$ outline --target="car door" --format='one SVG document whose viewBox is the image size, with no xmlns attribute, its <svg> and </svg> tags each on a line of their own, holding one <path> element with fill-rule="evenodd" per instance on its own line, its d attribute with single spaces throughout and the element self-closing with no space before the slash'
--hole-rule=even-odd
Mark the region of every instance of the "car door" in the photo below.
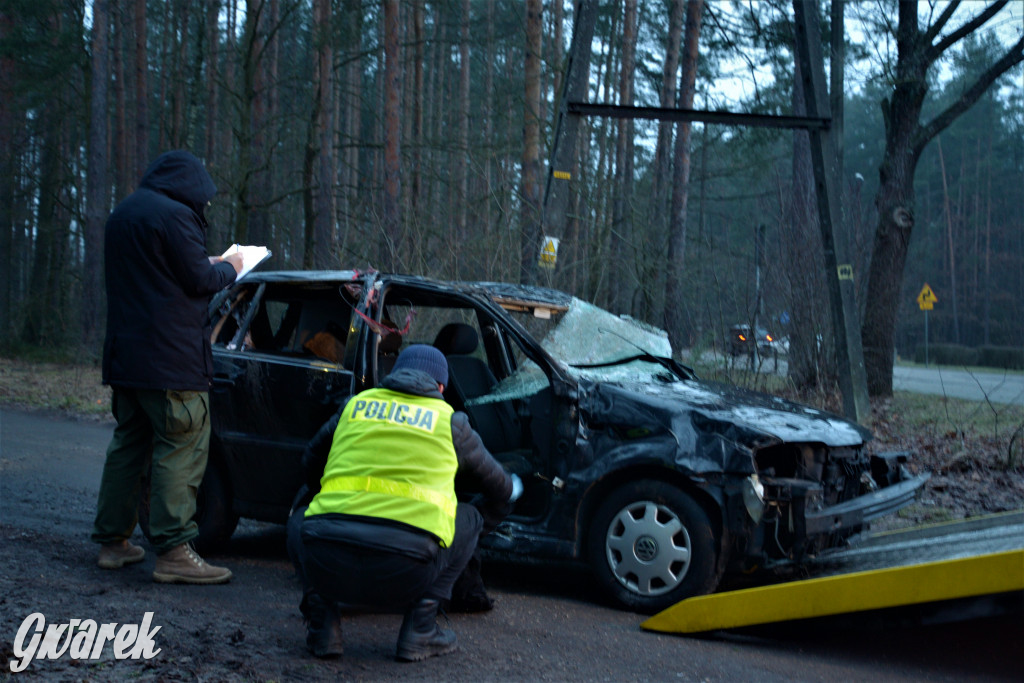
<svg viewBox="0 0 1024 683">
<path fill-rule="evenodd" d="M 449 383 L 444 398 L 458 410 L 465 412 L 490 452 L 509 471 L 519 474 L 526 490 L 515 506 L 512 517 L 536 528 L 543 527 L 553 499 L 557 495 L 573 452 L 573 439 L 576 433 L 574 405 L 564 382 L 552 368 L 535 341 L 528 340 L 528 332 L 515 324 L 485 293 L 424 279 L 385 279 L 380 297 L 368 306 L 368 314 L 378 320 L 389 320 L 403 332 L 402 348 L 412 343 L 432 344 L 444 352 L 449 362 Z M 451 334 L 452 328 L 459 328 L 460 334 Z"/>
<path fill-rule="evenodd" d="M 226 315 L 233 318 L 214 339 L 214 376 L 211 391 L 211 410 L 216 452 L 231 484 L 234 511 L 245 517 L 284 523 L 294 496 L 304 480 L 299 460 L 306 444 L 319 427 L 329 419 L 352 390 L 353 372 L 345 363 L 346 342 L 351 325 L 352 299 L 338 283 L 315 282 L 269 282 L 240 286 L 239 303 Z"/>
</svg>

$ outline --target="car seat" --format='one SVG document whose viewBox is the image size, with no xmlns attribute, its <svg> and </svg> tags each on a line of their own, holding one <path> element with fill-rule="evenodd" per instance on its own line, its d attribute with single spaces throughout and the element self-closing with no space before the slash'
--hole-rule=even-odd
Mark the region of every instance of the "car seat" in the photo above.
<svg viewBox="0 0 1024 683">
<path fill-rule="evenodd" d="M 514 450 L 520 446 L 521 435 L 516 417 L 509 402 L 499 401 L 466 405 L 473 399 L 489 394 L 497 384 L 497 379 L 486 363 L 472 354 L 476 351 L 479 339 L 478 333 L 472 326 L 462 323 L 451 323 L 444 326 L 437 335 L 433 345 L 445 355 L 449 365 L 449 381 L 444 392 L 445 399 L 457 410 L 465 411 L 490 452 Z"/>
</svg>

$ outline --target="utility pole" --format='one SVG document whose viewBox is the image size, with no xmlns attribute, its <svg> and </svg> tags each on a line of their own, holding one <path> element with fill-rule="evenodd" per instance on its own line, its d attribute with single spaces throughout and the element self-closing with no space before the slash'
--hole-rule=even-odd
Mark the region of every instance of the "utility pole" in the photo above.
<svg viewBox="0 0 1024 683">
<path fill-rule="evenodd" d="M 568 221 L 568 209 L 574 181 L 578 183 L 577 155 L 577 143 L 582 116 L 568 111 L 569 102 L 585 102 L 588 98 L 591 53 L 597 13 L 597 4 L 591 0 L 576 0 L 573 31 L 566 67 L 566 74 L 559 104 L 553 144 L 547 172 L 543 201 L 542 228 L 544 234 L 562 237 Z"/>
<path fill-rule="evenodd" d="M 839 178 L 833 129 L 811 129 L 809 133 L 812 161 L 832 312 L 835 331 L 839 378 L 845 414 L 855 421 L 863 423 L 871 418 L 858 311 L 856 304 L 853 267 L 847 253 L 846 240 L 841 239 L 842 214 L 838 188 Z M 820 38 L 820 27 L 816 0 L 794 0 L 797 54 L 801 66 L 807 115 L 811 117 L 828 117 L 829 111 Z"/>
</svg>

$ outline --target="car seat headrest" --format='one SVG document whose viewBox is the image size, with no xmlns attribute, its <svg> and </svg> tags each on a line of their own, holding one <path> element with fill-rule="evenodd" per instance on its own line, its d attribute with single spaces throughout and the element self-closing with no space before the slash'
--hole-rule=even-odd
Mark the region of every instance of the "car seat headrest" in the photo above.
<svg viewBox="0 0 1024 683">
<path fill-rule="evenodd" d="M 472 326 L 462 323 L 451 323 L 444 326 L 436 336 L 433 346 L 446 355 L 470 355 L 476 350 L 478 343 L 478 334 Z"/>
</svg>

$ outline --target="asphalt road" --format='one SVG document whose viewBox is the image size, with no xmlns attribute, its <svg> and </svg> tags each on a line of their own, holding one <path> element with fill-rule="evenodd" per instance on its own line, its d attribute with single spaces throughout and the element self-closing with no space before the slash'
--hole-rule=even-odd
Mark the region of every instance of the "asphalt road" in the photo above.
<svg viewBox="0 0 1024 683">
<path fill-rule="evenodd" d="M 893 390 L 913 393 L 946 396 L 970 400 L 1015 405 L 1024 405 L 1024 374 L 1014 374 L 991 371 L 975 372 L 945 367 L 913 367 L 896 365 L 893 370 Z M 785 356 L 761 358 L 754 367 L 760 372 L 785 376 L 789 370 Z M 749 356 L 731 357 L 718 357 L 736 368 L 748 368 L 751 362 Z"/>
<path fill-rule="evenodd" d="M 918 367 L 895 366 L 893 373 L 893 390 L 927 394 L 941 395 L 977 401 L 988 401 L 1005 404 L 1024 405 L 1024 375 L 993 372 L 973 372 L 941 367 L 922 368 Z"/>
<path fill-rule="evenodd" d="M 115 574 L 94 568 L 95 548 L 88 543 L 87 535 L 110 426 L 5 410 L 0 412 L 0 575 L 0 655 L 10 659 L 17 627 L 32 609 L 59 620 L 65 614 L 89 619 L 91 609 L 134 615 L 151 609 L 160 631 L 164 668 L 145 662 L 112 662 L 110 669 L 52 668 L 61 662 L 37 662 L 32 670 L 50 680 L 71 680 L 96 675 L 99 679 L 222 680 L 229 669 L 245 680 L 700 681 L 977 681 L 1020 680 L 1022 628 L 1019 617 L 922 624 L 920 616 L 877 614 L 686 637 L 641 631 L 642 616 L 601 606 L 586 574 L 564 570 L 489 565 L 485 572 L 497 609 L 481 615 L 450 615 L 460 643 L 460 652 L 416 665 L 392 662 L 397 615 L 353 615 L 345 620 L 346 657 L 327 663 L 307 657 L 302 646 L 302 626 L 295 606 L 299 592 L 285 553 L 282 528 L 245 522 L 220 562 L 232 567 L 237 578 L 229 585 L 205 587 L 160 586 L 149 581 L 153 558 Z M 200 658 L 235 668 L 203 668 Z M 187 672 L 178 677 L 167 673 L 179 665 Z"/>
</svg>

